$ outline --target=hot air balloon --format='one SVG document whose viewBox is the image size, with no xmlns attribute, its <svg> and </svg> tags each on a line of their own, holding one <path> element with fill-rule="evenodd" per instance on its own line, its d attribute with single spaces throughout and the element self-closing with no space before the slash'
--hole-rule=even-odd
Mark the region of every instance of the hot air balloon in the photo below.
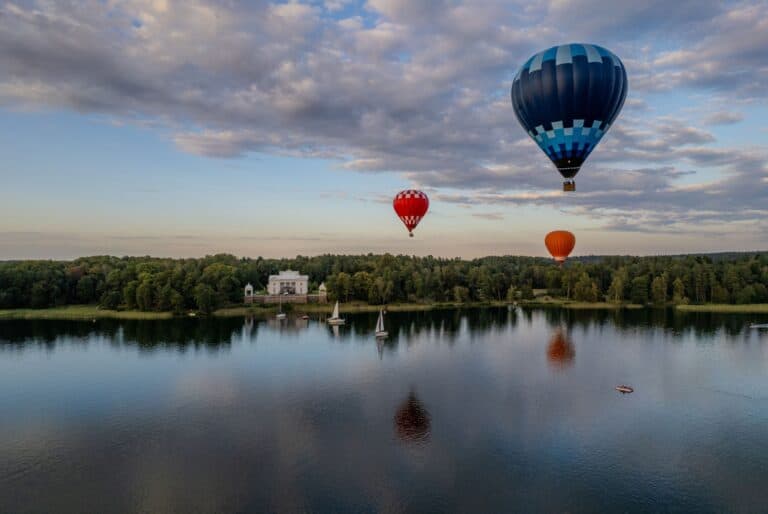
<svg viewBox="0 0 768 514">
<path fill-rule="evenodd" d="M 556 230 L 547 234 L 545 238 L 545 244 L 552 257 L 562 266 L 573 249 L 575 245 L 575 237 L 571 232 L 562 230 Z"/>
<path fill-rule="evenodd" d="M 413 237 L 413 231 L 427 212 L 429 205 L 429 200 L 426 194 L 417 190 L 405 190 L 398 193 L 393 200 L 393 208 L 408 230 L 410 237 Z"/>
<path fill-rule="evenodd" d="M 575 183 L 573 179 L 586 159 L 610 127 L 622 108 L 628 89 L 628 82 L 624 65 L 616 55 L 601 46 L 586 44 L 567 44 L 550 48 L 534 55 L 521 67 L 513 81 L 511 92 L 511 101 L 518 120 L 529 135 L 548 156 L 565 179 L 563 186 L 564 191 L 575 191 Z"/>
</svg>

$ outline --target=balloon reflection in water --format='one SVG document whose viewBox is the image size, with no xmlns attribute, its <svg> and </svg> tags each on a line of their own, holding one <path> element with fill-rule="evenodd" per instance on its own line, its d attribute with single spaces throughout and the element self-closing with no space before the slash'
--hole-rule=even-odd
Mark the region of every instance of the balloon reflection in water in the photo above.
<svg viewBox="0 0 768 514">
<path fill-rule="evenodd" d="M 428 440 L 430 435 L 431 425 L 430 415 L 416 396 L 415 392 L 411 391 L 407 399 L 399 407 L 395 415 L 394 422 L 397 435 L 401 440 L 409 442 L 424 442 Z"/>
<path fill-rule="evenodd" d="M 562 368 L 571 365 L 575 355 L 574 346 L 569 337 L 562 330 L 558 329 L 552 337 L 547 348 L 547 358 L 551 365 Z"/>
</svg>

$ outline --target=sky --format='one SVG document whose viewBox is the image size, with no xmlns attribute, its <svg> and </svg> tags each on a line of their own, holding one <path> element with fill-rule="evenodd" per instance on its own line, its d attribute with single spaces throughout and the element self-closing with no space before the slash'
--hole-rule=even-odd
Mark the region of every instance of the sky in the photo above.
<svg viewBox="0 0 768 514">
<path fill-rule="evenodd" d="M 491 1 L 395 0 L 284 2 L 220 0 L 18 0 L 0 2 L 0 259 L 39 258 L 66 259 L 95 254 L 194 257 L 224 252 L 242 256 L 287 257 L 328 253 L 398 253 L 468 258 L 489 255 L 544 255 L 543 237 L 549 230 L 568 229 L 577 235 L 575 254 L 659 254 L 767 249 L 768 177 L 768 1 L 610 0 Z M 516 71 L 532 54 L 560 43 L 594 43 L 608 48 L 623 59 L 630 87 L 623 111 L 578 174 L 576 193 L 562 193 L 560 174 L 518 124 L 508 95 Z M 391 208 L 392 196 L 406 188 L 420 188 L 430 196 L 430 210 L 411 239 Z"/>
</svg>

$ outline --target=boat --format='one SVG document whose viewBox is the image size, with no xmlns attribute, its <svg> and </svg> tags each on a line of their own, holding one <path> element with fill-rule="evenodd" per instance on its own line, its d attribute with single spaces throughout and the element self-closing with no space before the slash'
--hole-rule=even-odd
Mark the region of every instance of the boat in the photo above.
<svg viewBox="0 0 768 514">
<path fill-rule="evenodd" d="M 335 304 L 331 317 L 326 320 L 327 324 L 332 325 L 345 325 L 345 320 L 339 316 L 339 305 L 338 300 Z"/>
<path fill-rule="evenodd" d="M 635 390 L 630 386 L 622 384 L 615 387 L 615 389 L 623 394 L 631 393 Z"/>
<path fill-rule="evenodd" d="M 388 337 L 388 332 L 384 329 L 383 310 L 380 310 L 379 316 L 377 322 L 375 332 L 375 338 L 384 338 Z"/>
<path fill-rule="evenodd" d="M 305 320 L 309 320 L 310 318 L 310 316 L 306 314 L 300 317 L 300 319 Z"/>
<path fill-rule="evenodd" d="M 754 323 L 750 325 L 751 330 L 752 329 L 768 329 L 768 324 L 754 324 Z"/>
</svg>

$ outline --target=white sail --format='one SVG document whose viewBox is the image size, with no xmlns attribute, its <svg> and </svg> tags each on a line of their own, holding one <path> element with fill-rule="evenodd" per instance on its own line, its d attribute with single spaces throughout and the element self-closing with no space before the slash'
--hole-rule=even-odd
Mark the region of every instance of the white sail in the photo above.
<svg viewBox="0 0 768 514">
<path fill-rule="evenodd" d="M 338 300 L 335 304 L 332 315 L 325 321 L 331 325 L 341 325 L 345 324 L 345 320 L 339 317 L 339 305 Z"/>
<path fill-rule="evenodd" d="M 339 305 L 338 300 L 335 304 L 333 312 L 331 318 L 334 319 L 338 319 L 339 317 Z"/>
<path fill-rule="evenodd" d="M 383 310 L 380 310 L 379 315 L 377 322 L 375 332 L 376 339 L 385 338 L 388 336 L 388 332 L 385 330 L 384 325 Z"/>
</svg>

